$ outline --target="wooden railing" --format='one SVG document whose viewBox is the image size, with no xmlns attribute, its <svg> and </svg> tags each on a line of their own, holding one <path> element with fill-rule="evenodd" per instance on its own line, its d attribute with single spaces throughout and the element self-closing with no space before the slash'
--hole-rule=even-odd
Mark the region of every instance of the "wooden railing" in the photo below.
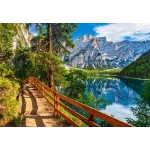
<svg viewBox="0 0 150 150">
<path fill-rule="evenodd" d="M 132 126 L 126 123 L 108 115 L 92 108 L 76 101 L 55 91 L 50 88 L 46 85 L 37 79 L 37 78 L 30 76 L 29 78 L 23 81 L 23 85 L 24 83 L 28 83 L 34 85 L 39 91 L 42 95 L 49 103 L 54 109 L 54 115 L 57 116 L 59 115 L 66 119 L 69 123 L 76 127 L 79 127 L 80 125 L 74 121 L 64 113 L 60 107 L 64 110 L 68 112 L 80 120 L 85 123 L 89 126 L 95 127 L 99 127 L 99 125 L 95 123 L 94 118 L 96 117 L 101 119 L 115 127 L 132 127 Z M 62 100 L 88 113 L 88 118 L 87 118 L 80 114 L 75 111 L 63 103 Z"/>
</svg>

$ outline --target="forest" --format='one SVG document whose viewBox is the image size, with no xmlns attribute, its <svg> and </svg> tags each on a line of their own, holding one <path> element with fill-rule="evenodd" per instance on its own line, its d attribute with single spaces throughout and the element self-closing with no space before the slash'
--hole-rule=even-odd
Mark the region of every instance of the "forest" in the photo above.
<svg viewBox="0 0 150 150">
<path fill-rule="evenodd" d="M 147 52 L 142 55 L 135 61 L 123 69 L 119 74 L 119 75 L 124 76 L 130 77 L 137 78 L 147 79 L 150 75 L 150 50 L 147 51 Z"/>
</svg>

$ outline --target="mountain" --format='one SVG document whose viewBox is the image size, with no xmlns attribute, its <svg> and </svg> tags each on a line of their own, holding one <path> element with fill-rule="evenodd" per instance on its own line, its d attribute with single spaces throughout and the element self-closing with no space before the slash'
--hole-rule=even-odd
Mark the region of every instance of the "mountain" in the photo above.
<svg viewBox="0 0 150 150">
<path fill-rule="evenodd" d="M 25 23 L 21 23 L 19 24 L 18 25 L 18 29 L 17 33 L 18 31 L 17 35 L 14 36 L 12 45 L 12 49 L 13 55 L 11 59 L 11 63 L 10 64 L 11 66 L 14 65 L 14 58 L 16 54 L 16 50 L 18 45 L 19 45 L 20 42 L 21 44 L 24 48 L 30 48 L 31 46 L 31 40 L 33 37 L 34 36 L 30 33 L 29 32 L 27 28 Z"/>
<path fill-rule="evenodd" d="M 29 33 L 28 29 L 27 28 L 25 23 L 22 23 L 18 24 L 18 29 L 17 33 L 18 31 L 17 35 L 15 35 L 13 43 L 13 48 L 12 48 L 14 51 L 19 43 L 20 41 L 22 45 L 24 47 L 29 47 L 27 48 L 31 47 L 31 40 L 33 37 L 33 35 Z"/>
<path fill-rule="evenodd" d="M 148 78 L 150 75 L 150 50 L 147 51 L 147 52 L 143 54 L 135 61 L 129 65 L 124 68 L 120 73 L 120 75 L 125 76 L 139 78 Z"/>
<path fill-rule="evenodd" d="M 21 47 L 27 48 L 31 47 L 31 42 L 32 36 L 29 32 L 27 28 L 25 23 L 0 23 L 0 63 L 4 64 L 3 63 L 9 58 L 8 57 L 12 56 L 13 57 L 8 59 L 11 59 L 11 61 L 14 57 L 15 56 L 17 47 Z M 12 65 L 12 62 L 11 63 Z"/>
<path fill-rule="evenodd" d="M 94 69 L 97 68 L 123 68 L 125 67 L 134 61 L 138 58 L 149 49 L 150 49 L 150 41 L 127 41 L 127 40 L 120 42 L 115 43 L 108 41 L 107 41 L 106 37 L 96 37 L 89 35 L 85 35 L 76 39 L 75 44 L 75 48 L 73 49 L 69 49 L 70 53 L 72 54 L 64 59 L 67 61 L 67 64 L 73 67 Z"/>
</svg>

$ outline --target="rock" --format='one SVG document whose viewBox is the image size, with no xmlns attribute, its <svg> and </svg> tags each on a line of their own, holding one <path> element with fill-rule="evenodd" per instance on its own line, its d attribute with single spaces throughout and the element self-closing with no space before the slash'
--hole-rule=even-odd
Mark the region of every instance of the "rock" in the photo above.
<svg viewBox="0 0 150 150">
<path fill-rule="evenodd" d="M 150 49 L 150 41 L 127 41 L 127 40 L 120 42 L 115 43 L 108 41 L 107 41 L 106 37 L 94 37 L 90 35 L 85 35 L 76 39 L 75 44 L 75 48 L 73 49 L 68 49 L 71 53 L 71 55 L 63 58 L 68 61 L 67 65 L 74 67 L 83 68 L 93 67 L 92 68 L 122 68 L 128 65 L 134 61 L 138 58 L 144 53 Z"/>
</svg>

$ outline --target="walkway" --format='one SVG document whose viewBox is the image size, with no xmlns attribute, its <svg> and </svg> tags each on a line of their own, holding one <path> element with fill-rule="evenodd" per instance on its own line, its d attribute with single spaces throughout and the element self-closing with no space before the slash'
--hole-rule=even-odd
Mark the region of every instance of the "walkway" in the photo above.
<svg viewBox="0 0 150 150">
<path fill-rule="evenodd" d="M 64 123 L 58 118 L 54 117 L 53 109 L 43 97 L 42 99 L 42 96 L 37 89 L 33 85 L 25 84 L 24 84 L 23 88 L 23 92 L 22 96 L 21 96 L 19 101 L 20 105 L 20 112 L 23 113 L 23 118 L 21 123 L 21 127 L 57 127 L 70 126 L 66 123 Z"/>
</svg>

